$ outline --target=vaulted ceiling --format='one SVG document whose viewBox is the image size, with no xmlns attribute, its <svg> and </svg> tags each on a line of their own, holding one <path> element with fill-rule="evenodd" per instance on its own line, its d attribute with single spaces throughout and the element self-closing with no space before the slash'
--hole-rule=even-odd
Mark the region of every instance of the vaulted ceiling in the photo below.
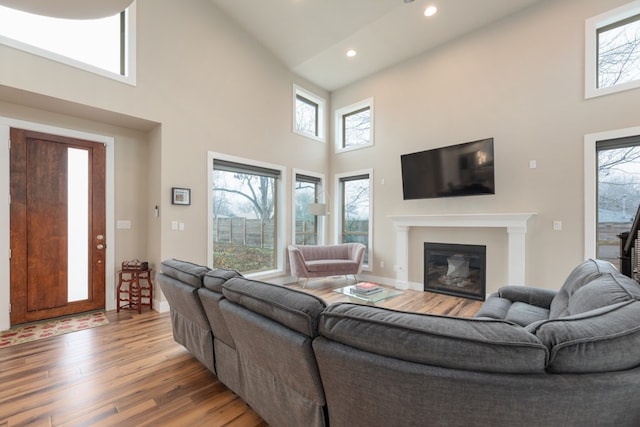
<svg viewBox="0 0 640 427">
<path fill-rule="evenodd" d="M 545 0 L 319 0 L 210 0 L 221 10 L 274 54 L 290 70 L 329 91 L 337 89 L 367 76 L 479 29 Z M 431 4 L 439 9 L 434 16 L 426 17 L 423 12 Z M 346 53 L 350 48 L 358 51 L 354 57 L 347 57 Z"/>
</svg>

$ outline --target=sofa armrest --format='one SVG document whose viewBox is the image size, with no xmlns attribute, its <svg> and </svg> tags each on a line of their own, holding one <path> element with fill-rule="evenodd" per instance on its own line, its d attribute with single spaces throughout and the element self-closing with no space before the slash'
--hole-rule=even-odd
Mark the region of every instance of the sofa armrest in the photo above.
<svg viewBox="0 0 640 427">
<path fill-rule="evenodd" d="M 291 275 L 295 277 L 305 277 L 308 275 L 308 271 L 306 267 L 306 261 L 304 256 L 301 250 L 293 245 L 289 245 L 288 247 Z"/>
<path fill-rule="evenodd" d="M 351 246 L 350 257 L 353 261 L 357 262 L 359 267 L 358 272 L 360 272 L 362 268 L 363 260 L 364 262 L 364 257 L 366 250 L 366 246 L 363 244 L 358 243 Z"/>
<path fill-rule="evenodd" d="M 499 297 L 509 300 L 512 302 L 521 302 L 544 308 L 549 309 L 553 299 L 557 293 L 557 291 L 549 289 L 531 287 L 529 286 L 506 286 L 499 289 L 498 293 Z"/>
</svg>

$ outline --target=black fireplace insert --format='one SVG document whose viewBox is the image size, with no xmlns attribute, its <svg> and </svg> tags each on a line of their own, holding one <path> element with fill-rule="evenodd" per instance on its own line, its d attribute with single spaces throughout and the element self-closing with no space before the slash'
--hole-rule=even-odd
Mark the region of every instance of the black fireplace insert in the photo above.
<svg viewBox="0 0 640 427">
<path fill-rule="evenodd" d="M 486 246 L 482 245 L 452 244 L 424 242 L 424 290 L 439 293 L 484 301 L 486 294 Z"/>
</svg>

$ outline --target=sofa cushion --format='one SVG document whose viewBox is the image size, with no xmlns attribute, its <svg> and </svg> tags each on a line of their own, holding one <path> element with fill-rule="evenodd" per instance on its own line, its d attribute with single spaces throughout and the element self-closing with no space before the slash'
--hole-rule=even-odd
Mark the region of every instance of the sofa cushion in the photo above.
<svg viewBox="0 0 640 427">
<path fill-rule="evenodd" d="M 227 280 L 223 286 L 223 295 L 230 301 L 282 324 L 296 331 L 311 337 L 317 336 L 317 326 L 319 314 L 326 308 L 325 302 L 316 296 L 277 285 L 237 277 Z"/>
<path fill-rule="evenodd" d="M 556 318 L 568 315 L 568 310 L 569 299 L 573 293 L 586 284 L 606 273 L 617 273 L 618 271 L 612 264 L 606 261 L 590 259 L 579 265 L 572 271 L 559 291 L 551 303 L 549 318 Z"/>
<path fill-rule="evenodd" d="M 173 259 L 162 261 L 161 265 L 163 273 L 184 283 L 196 288 L 202 287 L 202 278 L 207 271 L 211 270 L 207 267 L 184 261 Z"/>
<path fill-rule="evenodd" d="M 228 280 L 235 277 L 243 277 L 238 271 L 230 269 L 214 269 L 209 271 L 204 275 L 203 280 L 203 286 L 208 289 L 222 294 L 222 285 Z"/>
<path fill-rule="evenodd" d="M 336 275 L 342 272 L 350 272 L 357 268 L 358 264 L 357 262 L 349 260 L 333 259 L 326 259 L 322 260 L 307 261 L 306 263 L 307 269 L 311 272 L 325 272 Z"/>
<path fill-rule="evenodd" d="M 339 259 L 346 260 L 350 257 L 348 244 L 338 244 L 334 245 L 300 245 L 294 246 L 300 249 L 303 254 L 305 261 Z"/>
<path fill-rule="evenodd" d="M 553 373 L 585 373 L 604 372 L 629 369 L 640 366 L 640 310 L 640 301 L 632 300 L 607 306 L 576 315 L 559 319 L 552 319 L 531 325 L 527 329 L 538 337 L 550 350 L 548 370 Z"/>
<path fill-rule="evenodd" d="M 549 315 L 549 310 L 543 307 L 517 301 L 515 302 L 501 297 L 497 294 L 491 294 L 474 317 L 479 318 L 488 318 L 508 321 L 523 326 L 542 320 L 548 319 Z"/>
<path fill-rule="evenodd" d="M 569 316 L 578 314 L 609 305 L 636 299 L 640 299 L 640 285 L 635 281 L 628 277 L 618 273 L 614 274 L 606 273 L 586 284 L 575 292 L 569 299 L 569 303 L 565 312 Z"/>
<path fill-rule="evenodd" d="M 383 308 L 347 303 L 338 303 L 327 308 L 320 318 L 320 334 L 329 339 L 362 350 L 407 361 L 449 368 L 490 372 L 517 373 L 544 373 L 548 352 L 546 347 L 534 336 L 521 327 L 508 322 L 497 320 L 476 318 L 472 319 L 402 312 Z"/>
</svg>

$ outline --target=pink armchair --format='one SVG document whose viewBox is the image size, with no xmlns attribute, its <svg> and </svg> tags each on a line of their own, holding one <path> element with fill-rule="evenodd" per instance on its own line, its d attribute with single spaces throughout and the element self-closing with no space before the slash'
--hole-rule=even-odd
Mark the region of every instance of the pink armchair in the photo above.
<svg viewBox="0 0 640 427">
<path fill-rule="evenodd" d="M 291 273 L 298 281 L 302 278 L 304 278 L 303 288 L 309 278 L 314 277 L 323 277 L 337 275 L 353 275 L 357 282 L 357 274 L 361 273 L 366 247 L 360 243 L 344 243 L 346 244 L 326 245 L 289 245 L 288 248 Z"/>
</svg>

